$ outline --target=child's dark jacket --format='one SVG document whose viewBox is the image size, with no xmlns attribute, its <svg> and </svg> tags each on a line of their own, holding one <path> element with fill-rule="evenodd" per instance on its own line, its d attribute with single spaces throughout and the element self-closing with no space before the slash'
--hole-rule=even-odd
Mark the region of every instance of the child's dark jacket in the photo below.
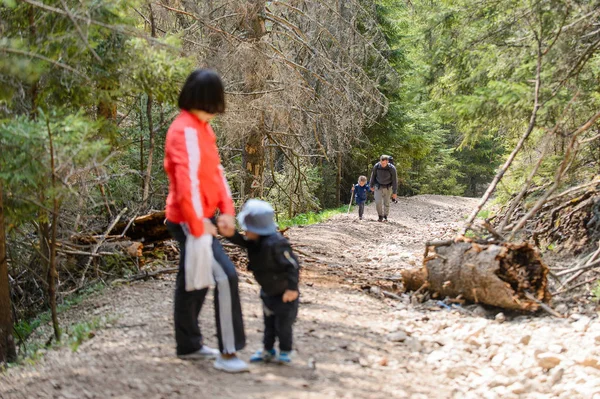
<svg viewBox="0 0 600 399">
<path fill-rule="evenodd" d="M 366 202 L 369 189 L 370 189 L 369 184 L 365 184 L 364 186 L 360 186 L 360 184 L 355 184 L 354 187 L 354 192 L 356 203 L 359 204 Z"/>
<path fill-rule="evenodd" d="M 268 236 L 262 236 L 256 241 L 248 240 L 237 231 L 234 236 L 228 238 L 228 240 L 247 249 L 248 253 L 249 263 L 248 269 L 252 272 L 255 278 L 265 293 L 270 296 L 282 295 L 287 290 L 298 291 L 299 273 L 299 263 L 297 257 L 292 251 L 291 246 L 286 238 L 279 233 L 275 233 Z"/>
</svg>

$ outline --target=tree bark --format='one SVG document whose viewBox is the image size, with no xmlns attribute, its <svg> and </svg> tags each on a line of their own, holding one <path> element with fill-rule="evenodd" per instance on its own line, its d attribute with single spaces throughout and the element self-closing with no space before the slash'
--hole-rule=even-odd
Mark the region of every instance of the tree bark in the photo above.
<svg viewBox="0 0 600 399">
<path fill-rule="evenodd" d="M 154 135 L 154 131 L 152 117 L 152 110 L 153 98 L 151 94 L 148 94 L 146 112 L 148 123 L 149 138 L 148 142 L 149 144 L 147 160 L 146 169 L 144 178 L 143 203 L 143 208 L 146 208 L 148 202 L 150 190 L 150 185 L 152 169 L 153 156 L 155 144 Z"/>
<path fill-rule="evenodd" d="M 265 131 L 265 116 L 263 110 L 257 123 L 257 126 L 252 129 L 246 140 L 244 151 L 242 155 L 244 162 L 246 172 L 244 178 L 244 196 L 252 198 L 260 195 L 262 191 L 265 165 L 265 151 L 263 141 L 266 136 Z M 260 40 L 266 33 L 264 17 L 265 5 L 265 0 L 250 0 L 248 6 L 248 18 L 244 20 L 244 26 L 242 28 L 247 34 L 248 40 L 260 49 L 263 45 Z M 266 81 L 269 77 L 256 71 L 248 74 L 248 78 L 245 84 L 246 88 L 251 92 L 260 92 L 265 90 L 266 86 Z M 262 65 L 259 61 L 256 66 L 257 68 Z"/>
<path fill-rule="evenodd" d="M 47 270 L 48 296 L 51 311 L 54 333 L 56 340 L 60 342 L 61 336 L 57 314 L 56 291 L 56 279 L 58 275 L 56 264 L 56 249 L 59 203 L 56 180 L 56 169 L 52 134 L 48 119 L 46 121 L 49 141 L 50 159 L 50 165 L 52 192 L 53 205 L 51 218 L 47 218 L 52 221 L 51 230 L 46 222 L 40 224 L 44 226 L 44 235 L 47 252 L 47 262 L 48 266 Z"/>
<path fill-rule="evenodd" d="M 336 206 L 340 206 L 341 202 L 341 192 L 342 186 L 341 188 L 342 168 L 342 154 L 343 153 L 339 152 L 337 158 L 337 165 L 336 186 Z"/>
<path fill-rule="evenodd" d="M 4 225 L 3 190 L 1 180 L 0 183 L 0 364 L 16 360 L 16 350 L 12 333 L 13 329 L 12 310 L 8 272 L 8 267 L 6 247 L 6 237 Z"/>
<path fill-rule="evenodd" d="M 263 185 L 263 180 L 265 160 L 265 151 L 263 143 L 263 138 L 264 136 L 262 130 L 264 126 L 263 120 L 261 120 L 260 126 L 252 131 L 246 141 L 243 153 L 247 176 L 244 183 L 244 192 L 248 197 L 253 198 L 259 196 Z"/>
<path fill-rule="evenodd" d="M 146 113 L 148 121 L 149 140 L 149 145 L 146 170 L 145 172 L 144 181 L 142 203 L 143 208 L 147 207 L 150 191 L 150 185 L 152 170 L 152 165 L 155 146 L 153 120 L 152 115 L 153 97 L 152 93 L 147 93 Z M 149 15 L 151 32 L 151 37 L 156 37 L 156 25 L 152 6 L 150 2 L 148 2 Z M 143 137 L 141 140 L 141 145 L 143 142 Z M 142 158 L 143 156 L 143 146 L 142 148 Z"/>
</svg>

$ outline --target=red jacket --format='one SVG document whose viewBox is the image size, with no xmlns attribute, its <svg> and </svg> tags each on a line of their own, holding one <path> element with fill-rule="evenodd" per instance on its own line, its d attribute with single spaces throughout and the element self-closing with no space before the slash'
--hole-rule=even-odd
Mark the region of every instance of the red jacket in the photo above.
<svg viewBox="0 0 600 399">
<path fill-rule="evenodd" d="M 169 179 L 169 191 L 166 207 L 166 217 L 170 222 L 187 224 L 192 235 L 198 237 L 204 233 L 203 219 L 213 217 L 217 208 L 224 214 L 234 215 L 235 211 L 229 187 L 224 177 L 216 143 L 216 137 L 210 125 L 184 109 L 172 123 L 166 137 L 164 167 Z"/>
</svg>

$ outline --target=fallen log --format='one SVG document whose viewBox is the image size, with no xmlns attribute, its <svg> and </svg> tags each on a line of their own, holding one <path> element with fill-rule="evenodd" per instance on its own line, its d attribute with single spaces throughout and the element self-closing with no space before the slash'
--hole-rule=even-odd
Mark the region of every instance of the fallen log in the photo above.
<svg viewBox="0 0 600 399">
<path fill-rule="evenodd" d="M 106 239 L 117 240 L 127 240 L 144 242 L 144 245 L 167 240 L 172 238 L 165 224 L 165 211 L 159 211 L 120 222 L 108 228 L 104 233 L 98 231 L 89 235 L 76 234 L 71 237 L 71 241 L 80 244 L 88 245 L 97 243 Z"/>
<path fill-rule="evenodd" d="M 170 233 L 169 233 L 165 224 L 165 211 L 161 211 L 138 217 L 128 221 L 119 223 L 111 230 L 109 234 L 123 234 L 131 240 L 141 240 L 146 244 L 163 241 L 171 238 Z"/>
<path fill-rule="evenodd" d="M 421 289 L 425 285 L 429 291 L 438 293 L 442 297 L 461 297 L 470 301 L 515 310 L 537 311 L 540 307 L 540 303 L 547 303 L 551 298 L 547 285 L 547 277 L 549 270 L 534 247 L 528 243 L 479 244 L 465 238 L 460 238 L 451 242 L 437 243 L 433 246 L 429 246 L 426 251 L 428 255 L 424 260 L 422 269 L 402 272 L 403 281 L 407 290 Z"/>
</svg>

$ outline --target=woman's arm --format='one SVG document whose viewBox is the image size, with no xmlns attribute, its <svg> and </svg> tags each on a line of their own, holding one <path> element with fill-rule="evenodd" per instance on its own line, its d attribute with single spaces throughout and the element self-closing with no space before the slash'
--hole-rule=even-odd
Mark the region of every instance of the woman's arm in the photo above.
<svg viewBox="0 0 600 399">
<path fill-rule="evenodd" d="M 177 195 L 176 198 L 177 202 L 190 231 L 193 236 L 198 237 L 204 234 L 204 216 L 200 194 L 198 178 L 198 169 L 200 166 L 200 150 L 197 139 L 197 130 L 187 127 L 183 133 L 175 131 L 168 135 L 165 150 L 165 154 L 170 160 L 174 168 L 173 175 L 175 182 Z"/>
</svg>

